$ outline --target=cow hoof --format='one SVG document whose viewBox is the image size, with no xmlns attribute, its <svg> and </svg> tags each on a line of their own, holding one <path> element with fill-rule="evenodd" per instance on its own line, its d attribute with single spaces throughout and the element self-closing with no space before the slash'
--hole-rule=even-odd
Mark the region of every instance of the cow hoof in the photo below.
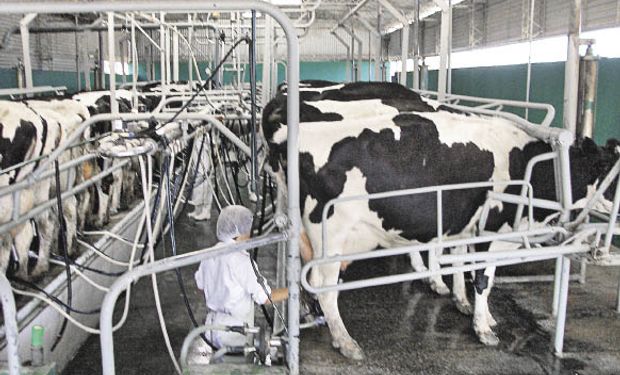
<svg viewBox="0 0 620 375">
<path fill-rule="evenodd" d="M 469 316 L 473 315 L 473 308 L 471 304 L 467 301 L 463 301 L 456 299 L 454 301 L 457 309 L 458 311 L 467 316 Z"/>
<path fill-rule="evenodd" d="M 337 347 L 342 355 L 347 358 L 352 360 L 359 361 L 364 360 L 365 357 L 363 351 L 359 345 L 353 340 L 340 346 L 338 343 L 332 343 L 336 349 Z"/>
<path fill-rule="evenodd" d="M 430 284 L 430 288 L 435 292 L 440 295 L 446 295 L 450 294 L 450 290 L 443 282 L 439 283 L 440 282 L 431 281 Z"/>
<path fill-rule="evenodd" d="M 492 331 L 486 331 L 488 332 L 483 332 L 477 333 L 479 339 L 481 343 L 487 346 L 497 346 L 499 343 L 499 339 L 496 334 Z"/>
</svg>

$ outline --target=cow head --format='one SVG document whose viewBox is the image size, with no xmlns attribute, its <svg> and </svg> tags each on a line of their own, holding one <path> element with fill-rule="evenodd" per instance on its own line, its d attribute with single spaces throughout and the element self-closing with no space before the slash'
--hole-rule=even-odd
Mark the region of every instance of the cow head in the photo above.
<svg viewBox="0 0 620 375">
<path fill-rule="evenodd" d="M 606 145 L 599 147 L 589 138 L 578 139 L 574 147 L 571 148 L 571 158 L 573 193 L 576 207 L 582 207 L 594 194 L 619 159 L 620 151 L 620 142 L 614 138 L 607 141 Z M 610 213 L 615 192 L 617 187 L 617 176 L 594 207 L 595 209 L 606 213 Z"/>
</svg>

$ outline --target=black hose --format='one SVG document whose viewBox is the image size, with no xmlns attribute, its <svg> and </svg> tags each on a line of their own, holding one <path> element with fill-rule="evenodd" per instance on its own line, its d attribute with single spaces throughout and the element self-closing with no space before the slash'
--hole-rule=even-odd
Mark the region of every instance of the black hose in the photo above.
<svg viewBox="0 0 620 375">
<path fill-rule="evenodd" d="M 70 266 L 70 260 L 68 252 L 68 247 L 66 235 L 66 222 L 64 216 L 62 204 L 62 196 L 61 189 L 59 164 L 57 160 L 54 162 L 55 170 L 56 198 L 57 204 L 57 214 L 59 223 L 58 242 L 62 250 L 65 266 L 65 270 L 67 282 L 67 298 L 66 311 L 70 315 L 72 302 L 72 278 Z M 62 338 L 69 320 L 65 317 L 55 340 L 50 349 L 53 352 Z"/>
<path fill-rule="evenodd" d="M 167 215 L 169 227 L 169 234 L 172 252 L 173 257 L 177 255 L 175 234 L 174 229 L 174 213 L 172 203 L 170 186 L 170 177 L 168 171 L 171 157 L 167 156 L 164 162 L 165 172 L 167 176 L 166 180 L 167 186 L 167 195 L 166 193 L 167 201 L 167 209 L 168 213 Z M 175 268 L 178 284 L 181 291 L 187 312 L 194 327 L 198 327 L 199 325 L 192 310 L 187 294 L 181 272 L 178 268 Z M 206 336 L 203 332 L 200 336 L 207 345 L 211 347 L 214 351 L 218 349 L 206 338 Z"/>
</svg>

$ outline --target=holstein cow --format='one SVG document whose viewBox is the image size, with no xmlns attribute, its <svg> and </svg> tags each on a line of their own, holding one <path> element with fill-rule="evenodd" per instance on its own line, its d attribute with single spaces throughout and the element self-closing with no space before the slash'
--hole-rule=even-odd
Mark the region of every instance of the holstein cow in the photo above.
<svg viewBox="0 0 620 375">
<path fill-rule="evenodd" d="M 301 92 L 299 141 L 300 171 L 300 199 L 302 222 L 317 257 L 322 257 L 321 218 L 324 205 L 332 198 L 438 185 L 484 181 L 503 181 L 523 178 L 527 162 L 534 156 L 551 151 L 551 146 L 530 136 L 505 119 L 465 114 L 423 99 L 413 92 L 399 85 L 386 83 L 356 83 Z M 436 203 L 433 195 L 415 195 L 387 199 L 341 203 L 330 209 L 326 224 L 329 256 L 402 245 L 411 241 L 428 242 L 436 237 Z M 585 139 L 570 151 L 573 195 L 575 201 L 584 198 L 618 158 L 613 149 L 617 141 L 606 148 L 598 148 L 590 139 Z M 443 192 L 443 218 L 444 238 L 468 237 L 473 234 L 489 188 L 457 191 Z M 271 167 L 277 170 L 286 163 L 286 97 L 281 93 L 264 109 L 262 131 L 269 145 Z M 348 358 L 363 359 L 363 351 L 347 332 L 339 314 L 336 291 L 317 296 L 332 334 L 332 344 Z M 544 163 L 535 168 L 532 178 L 535 198 L 555 199 L 552 164 Z M 497 339 L 490 326 L 494 322 L 487 309 L 477 307 L 474 316 L 474 329 L 483 343 L 496 345 Z M 341 265 L 334 263 L 312 269 L 311 280 L 313 286 L 336 285 Z M 515 208 L 511 204 L 492 208 L 486 229 L 497 230 L 514 218 Z M 476 304 L 485 304 L 493 275 L 488 272 L 477 272 L 475 280 Z M 496 186 L 495 190 L 518 194 L 519 187 L 506 189 Z M 536 220 L 542 220 L 549 212 L 535 209 Z M 468 304 L 466 299 L 456 303 Z"/>
<path fill-rule="evenodd" d="M 2 160 L 0 164 L 2 170 L 14 167 L 11 171 L 0 175 L 0 188 L 9 186 L 22 180 L 37 168 L 39 162 L 28 163 L 18 167 L 20 163 L 37 158 L 50 152 L 56 147 L 60 138 L 60 129 L 57 122 L 49 123 L 45 120 L 29 106 L 23 103 L 0 101 L 0 152 Z M 35 232 L 32 223 L 26 222 L 1 235 L 0 254 L 0 270 L 5 271 L 8 266 L 12 248 L 16 249 L 13 254 L 18 265 L 17 275 L 22 278 L 28 278 L 28 252 Z M 47 200 L 49 196 L 51 184 L 50 180 L 44 180 L 28 188 L 22 190 L 19 195 L 19 208 L 14 206 L 13 195 L 6 195 L 0 198 L 0 223 L 10 222 L 15 209 L 19 215 L 24 214 L 37 204 Z M 49 249 L 52 239 L 53 227 L 49 219 L 49 210 L 35 218 L 41 233 L 39 240 L 41 246 Z"/>
<path fill-rule="evenodd" d="M 123 196 L 126 204 L 133 200 L 136 186 L 136 173 L 137 167 L 130 165 L 129 167 L 119 170 L 102 180 L 101 184 L 97 184 L 96 189 L 92 195 L 93 211 L 97 212 L 96 216 L 88 221 L 91 226 L 102 227 L 109 219 L 109 215 L 115 213 L 120 209 Z M 110 97 L 110 91 L 95 91 L 75 94 L 72 99 L 86 106 L 91 116 L 111 112 Z M 120 113 L 126 113 L 131 112 L 132 108 L 131 104 L 132 96 L 131 90 L 116 90 L 116 99 L 118 103 Z M 158 104 L 158 99 L 139 94 L 138 98 L 140 110 L 148 112 L 152 111 Z M 93 124 L 91 134 L 94 137 L 110 132 L 112 129 L 110 121 L 106 121 Z M 108 167 L 114 166 L 116 161 L 110 162 L 103 158 L 98 158 L 96 163 L 92 165 L 94 175 Z"/>
<path fill-rule="evenodd" d="M 24 102 L 27 106 L 40 116 L 49 128 L 53 126 L 58 129 L 58 137 L 52 138 L 48 130 L 47 144 L 51 146 L 49 151 L 51 151 L 64 141 L 67 137 L 78 128 L 80 124 L 90 116 L 85 106 L 71 99 L 52 99 L 48 100 L 29 100 Z M 62 200 L 62 208 L 67 231 L 65 235 L 66 239 L 67 251 L 72 254 L 73 242 L 78 229 L 83 227 L 90 199 L 90 194 L 88 190 Z M 63 192 L 91 177 L 89 164 L 83 164 L 60 173 L 60 186 L 56 185 L 55 178 L 51 178 L 47 181 L 51 189 L 38 191 L 42 198 L 37 202 L 43 202 L 51 197 L 55 198 L 57 189 Z M 39 255 L 37 265 L 33 274 L 37 274 L 47 270 L 47 257 L 49 253 L 49 242 L 39 242 L 38 251 Z M 86 150 L 85 146 L 78 146 L 70 149 L 59 156 L 58 161 L 60 165 L 83 155 Z M 51 234 L 60 227 L 57 221 L 58 215 L 56 206 L 52 206 L 54 214 L 50 219 L 56 225 L 52 225 Z M 45 231 L 51 229 L 39 224 L 39 230 L 42 238 L 46 235 Z M 89 138 L 90 132 L 86 131 L 80 139 L 84 140 Z M 58 238 L 54 234 L 53 238 Z"/>
</svg>

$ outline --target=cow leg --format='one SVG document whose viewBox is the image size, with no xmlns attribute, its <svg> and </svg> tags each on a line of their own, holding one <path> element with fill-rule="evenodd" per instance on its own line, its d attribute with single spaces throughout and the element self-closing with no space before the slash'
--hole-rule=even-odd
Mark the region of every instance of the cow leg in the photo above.
<svg viewBox="0 0 620 375">
<path fill-rule="evenodd" d="M 355 360 L 363 360 L 364 356 L 363 351 L 354 339 L 349 334 L 343 322 L 339 312 L 337 300 L 338 296 L 338 292 L 327 292 L 318 295 L 320 305 L 324 313 L 324 316 L 331 333 L 332 339 L 332 346 L 340 351 L 346 357 Z M 331 263 L 318 268 L 320 276 L 321 285 L 337 285 L 340 267 L 340 263 Z"/>
<path fill-rule="evenodd" d="M 55 222 L 51 216 L 51 212 L 49 210 L 38 216 L 36 220 L 38 232 L 39 240 L 38 259 L 35 267 L 31 274 L 35 276 L 45 273 L 49 268 L 49 256 L 50 250 L 54 241 Z"/>
<path fill-rule="evenodd" d="M 458 310 L 465 315 L 473 315 L 473 309 L 467 297 L 466 292 L 465 280 L 463 271 L 453 274 L 453 288 L 452 292 L 454 301 Z M 467 246 L 459 246 L 459 247 L 452 248 L 451 254 L 467 254 Z M 455 267 L 461 266 L 465 263 L 459 262 L 454 264 Z"/>
<path fill-rule="evenodd" d="M 11 251 L 11 236 L 7 233 L 0 235 L 0 272 L 5 274 L 8 267 Z"/>
<path fill-rule="evenodd" d="M 492 328 L 496 323 L 490 313 L 488 305 L 488 298 L 494 279 L 495 267 L 489 267 L 485 269 L 476 271 L 476 276 L 474 282 L 475 292 L 475 303 L 473 323 L 474 329 L 479 339 L 484 345 L 495 346 L 499 344 L 499 340 L 497 336 L 493 331 Z"/>
<path fill-rule="evenodd" d="M 34 234 L 34 231 L 30 222 L 27 222 L 21 226 L 13 238 L 15 248 L 17 252 L 19 259 L 19 269 L 16 274 L 19 278 L 26 280 L 28 279 L 28 255 Z"/>
<path fill-rule="evenodd" d="M 65 220 L 67 233 L 66 232 L 67 247 L 68 254 L 72 254 L 73 241 L 75 238 L 77 230 L 77 221 L 78 217 L 77 212 L 77 199 L 73 196 L 63 200 L 63 212 Z"/>
<path fill-rule="evenodd" d="M 440 275 L 436 275 L 431 277 L 425 280 L 429 283 L 430 288 L 438 294 L 441 295 L 449 295 L 450 291 Z M 411 265 L 416 272 L 424 272 L 428 271 L 419 252 L 411 252 L 410 257 Z"/>
<path fill-rule="evenodd" d="M 123 177 L 127 174 L 123 167 L 112 173 L 113 182 L 110 188 L 110 197 L 109 210 L 110 214 L 115 214 L 118 212 L 120 205 L 122 187 L 123 181 Z M 112 167 L 121 162 L 115 159 L 112 163 Z"/>
</svg>

